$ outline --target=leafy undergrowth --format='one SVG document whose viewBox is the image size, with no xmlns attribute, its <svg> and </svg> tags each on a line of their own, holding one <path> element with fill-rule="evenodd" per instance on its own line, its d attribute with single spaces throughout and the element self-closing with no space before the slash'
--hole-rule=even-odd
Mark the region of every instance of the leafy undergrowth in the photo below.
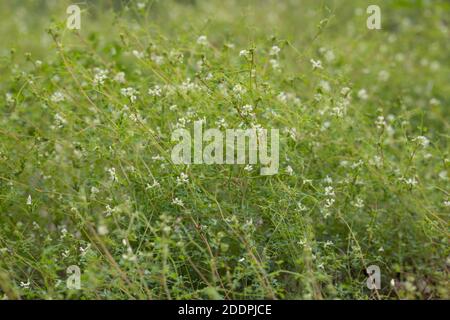
<svg viewBox="0 0 450 320">
<path fill-rule="evenodd" d="M 103 5 L 82 4 L 81 31 L 65 28 L 66 1 L 25 1 L 0 4 L 0 28 L 4 31 L 0 52 L 0 298 L 47 299 L 253 299 L 426 299 L 449 298 L 448 286 L 449 134 L 450 79 L 449 4 L 444 1 L 378 1 L 382 11 L 383 30 L 367 30 L 366 1 L 143 1 L 128 4 L 106 0 Z M 173 165 L 171 133 L 177 128 L 191 129 L 198 119 L 208 128 L 276 128 L 280 130 L 280 170 L 275 176 L 260 176 L 260 165 Z M 381 290 L 368 290 L 365 269 L 370 265 L 380 266 Z M 66 269 L 73 264 L 81 269 L 81 290 L 66 288 Z"/>
</svg>

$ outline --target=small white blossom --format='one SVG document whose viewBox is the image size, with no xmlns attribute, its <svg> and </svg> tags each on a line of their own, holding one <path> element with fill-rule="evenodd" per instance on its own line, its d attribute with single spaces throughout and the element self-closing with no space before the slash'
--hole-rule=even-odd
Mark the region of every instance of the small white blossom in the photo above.
<svg viewBox="0 0 450 320">
<path fill-rule="evenodd" d="M 332 186 L 327 186 L 325 189 L 325 195 L 328 196 L 334 197 L 335 195 L 335 194 L 334 190 Z"/>
<path fill-rule="evenodd" d="M 102 236 L 108 234 L 109 232 L 108 228 L 106 227 L 108 226 L 101 224 L 103 225 L 99 225 L 97 229 L 98 234 Z"/>
<path fill-rule="evenodd" d="M 134 103 L 137 99 L 138 91 L 135 89 L 131 87 L 126 87 L 128 88 L 120 88 L 122 89 L 120 91 L 122 95 L 129 98 L 132 103 Z"/>
<path fill-rule="evenodd" d="M 149 89 L 148 92 L 149 95 L 155 97 L 160 97 L 162 94 L 162 90 L 160 86 L 156 85 L 154 87 Z"/>
<path fill-rule="evenodd" d="M 293 168 L 289 165 L 286 167 L 286 173 L 291 176 L 292 176 L 294 172 Z"/>
<path fill-rule="evenodd" d="M 325 202 L 325 207 L 328 208 L 332 206 L 335 202 L 335 199 L 331 198 L 330 199 L 326 199 Z"/>
<path fill-rule="evenodd" d="M 127 247 L 127 252 L 124 254 L 122 254 L 122 258 L 125 260 L 133 262 L 137 260 L 137 257 L 133 252 L 131 248 L 132 247 Z"/>
<path fill-rule="evenodd" d="M 345 88 L 342 88 L 340 92 L 342 96 L 347 96 L 351 91 L 352 90 L 348 87 L 343 87 Z"/>
<path fill-rule="evenodd" d="M 203 35 L 202 35 L 198 37 L 197 40 L 197 44 L 205 46 L 208 44 L 207 36 Z"/>
<path fill-rule="evenodd" d="M 189 182 L 189 180 L 188 175 L 183 172 L 181 172 L 180 176 L 176 178 L 177 185 L 188 184 Z"/>
<path fill-rule="evenodd" d="M 378 116 L 376 121 L 375 122 L 376 125 L 378 129 L 380 129 L 384 128 L 387 124 L 385 120 L 384 116 Z"/>
<path fill-rule="evenodd" d="M 12 94 L 8 92 L 5 96 L 7 104 L 10 105 L 14 104 L 15 100 L 13 97 L 13 94 Z"/>
<path fill-rule="evenodd" d="M 240 98 L 241 96 L 241 95 L 245 94 L 247 90 L 244 88 L 246 87 L 244 87 L 239 84 L 238 84 L 234 86 L 232 90 L 236 97 Z"/>
<path fill-rule="evenodd" d="M 65 96 L 62 92 L 58 91 L 57 91 L 55 92 L 54 92 L 52 96 L 50 98 L 51 101 L 55 103 L 61 102 L 65 100 Z"/>
<path fill-rule="evenodd" d="M 270 59 L 269 62 L 274 70 L 279 71 L 280 71 L 280 65 L 278 61 L 279 60 L 274 59 Z"/>
<path fill-rule="evenodd" d="M 183 201 L 178 198 L 174 198 L 172 201 L 172 204 L 179 206 L 182 206 L 183 208 L 184 204 Z"/>
<path fill-rule="evenodd" d="M 112 168 L 108 168 L 107 171 L 109 173 L 111 181 L 115 182 L 117 181 L 116 170 L 113 166 Z"/>
<path fill-rule="evenodd" d="M 384 70 L 383 70 L 381 71 L 380 71 L 378 75 L 378 79 L 383 82 L 385 82 L 389 80 L 390 76 L 389 72 L 388 72 Z"/>
<path fill-rule="evenodd" d="M 352 205 L 358 208 L 363 208 L 364 206 L 364 202 L 361 198 L 357 197 L 356 200 L 357 201 L 352 202 Z"/>
<path fill-rule="evenodd" d="M 363 100 L 367 100 L 369 97 L 366 89 L 362 89 L 358 91 L 357 95 L 359 99 Z"/>
<path fill-rule="evenodd" d="M 333 182 L 332 178 L 327 175 L 323 180 L 325 182 L 323 183 L 332 184 Z"/>
<path fill-rule="evenodd" d="M 299 211 L 301 212 L 309 210 L 308 209 L 308 208 L 300 202 L 297 202 L 297 206 Z"/>
<path fill-rule="evenodd" d="M 278 46 L 273 46 L 270 51 L 269 54 L 269 55 L 273 56 L 277 56 L 281 50 Z"/>
<path fill-rule="evenodd" d="M 123 72 L 119 72 L 114 76 L 113 80 L 116 82 L 121 83 L 125 83 L 126 81 L 125 77 L 125 73 Z"/>
<path fill-rule="evenodd" d="M 323 69 L 322 64 L 323 63 L 319 60 L 310 59 L 310 61 L 312 65 L 313 70 L 319 69 Z"/>
<path fill-rule="evenodd" d="M 140 59 L 144 58 L 144 53 L 136 50 L 133 50 L 132 53 L 136 58 Z"/>
<path fill-rule="evenodd" d="M 154 53 L 152 53 L 150 57 L 150 58 L 155 64 L 159 65 L 163 64 L 164 60 L 164 57 L 156 54 Z"/>
<path fill-rule="evenodd" d="M 109 77 L 106 75 L 110 72 L 108 70 L 104 70 L 99 68 L 95 68 L 94 71 L 95 75 L 94 76 L 93 84 L 96 86 L 100 86 L 104 85 L 105 80 Z"/>
<path fill-rule="evenodd" d="M 146 184 L 146 190 L 147 190 L 159 187 L 160 185 L 161 184 L 157 181 L 155 179 L 152 185 L 148 184 Z"/>
<path fill-rule="evenodd" d="M 417 136 L 417 137 L 413 139 L 413 141 L 417 141 L 423 148 L 425 148 L 429 146 L 430 142 L 428 138 L 424 136 Z"/>
<path fill-rule="evenodd" d="M 404 182 L 407 185 L 411 187 L 413 187 L 418 184 L 418 182 L 415 177 L 410 178 L 406 178 L 403 177 L 399 179 Z"/>
<path fill-rule="evenodd" d="M 248 50 L 241 50 L 239 53 L 239 55 L 240 57 L 244 57 L 248 59 L 250 58 L 250 51 Z"/>
</svg>

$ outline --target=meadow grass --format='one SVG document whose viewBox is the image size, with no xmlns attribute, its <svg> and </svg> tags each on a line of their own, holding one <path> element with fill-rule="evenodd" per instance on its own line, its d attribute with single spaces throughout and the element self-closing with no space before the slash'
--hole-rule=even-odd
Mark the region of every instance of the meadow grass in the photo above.
<svg viewBox="0 0 450 320">
<path fill-rule="evenodd" d="M 450 5 L 447 1 L 275 1 L 106 1 L 81 3 L 81 30 L 66 29 L 68 1 L 27 1 L 0 1 L 0 224 L 0 298 L 11 299 L 449 299 L 448 270 L 450 263 L 448 244 L 449 189 Z M 173 165 L 171 133 L 177 128 L 189 129 L 199 120 L 212 128 L 276 128 L 280 130 L 280 169 L 276 176 L 260 176 L 259 165 Z M 382 11 L 382 30 L 369 30 L 366 26 L 368 4 L 378 4 Z M 368 290 L 365 269 L 370 265 L 380 266 L 381 289 Z M 81 290 L 66 288 L 67 268 L 73 264 L 81 269 Z M 242 112 L 250 104 L 252 112 Z"/>
</svg>

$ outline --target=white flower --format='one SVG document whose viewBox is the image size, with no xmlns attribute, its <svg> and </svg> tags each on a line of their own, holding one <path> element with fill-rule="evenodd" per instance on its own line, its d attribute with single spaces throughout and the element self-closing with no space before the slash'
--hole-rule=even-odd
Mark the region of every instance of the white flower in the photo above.
<svg viewBox="0 0 450 320">
<path fill-rule="evenodd" d="M 364 206 L 364 202 L 361 198 L 357 197 L 355 202 L 352 202 L 352 205 L 358 208 L 363 208 Z"/>
<path fill-rule="evenodd" d="M 270 51 L 269 54 L 269 55 L 274 56 L 278 55 L 278 53 L 282 50 L 277 46 L 273 46 Z"/>
<path fill-rule="evenodd" d="M 156 85 L 154 87 L 149 89 L 148 92 L 149 95 L 155 97 L 160 97 L 162 93 L 162 90 L 160 86 Z"/>
<path fill-rule="evenodd" d="M 389 72 L 388 72 L 384 70 L 380 71 L 378 75 L 378 79 L 383 82 L 389 81 L 388 80 L 390 76 Z"/>
<path fill-rule="evenodd" d="M 102 224 L 103 225 L 99 225 L 97 229 L 98 234 L 102 236 L 103 235 L 105 235 L 109 233 L 107 226 Z"/>
<path fill-rule="evenodd" d="M 113 166 L 112 168 L 108 168 L 107 171 L 109 173 L 111 181 L 115 182 L 117 181 L 116 170 Z"/>
<path fill-rule="evenodd" d="M 294 171 L 292 167 L 289 165 L 286 167 L 286 172 L 287 174 L 292 176 Z"/>
<path fill-rule="evenodd" d="M 333 62 L 335 59 L 335 55 L 333 51 L 332 50 L 328 50 L 325 54 L 325 60 L 328 62 Z"/>
<path fill-rule="evenodd" d="M 81 245 L 79 248 L 81 255 L 82 256 L 84 257 L 88 252 L 91 246 L 91 244 L 88 244 L 84 249 Z"/>
<path fill-rule="evenodd" d="M 244 170 L 248 171 L 246 172 L 251 172 L 253 170 L 253 166 L 249 164 L 245 166 Z"/>
<path fill-rule="evenodd" d="M 120 92 L 121 92 L 122 95 L 128 97 L 133 104 L 137 99 L 137 95 L 139 92 L 133 88 L 131 87 L 127 87 L 129 88 L 121 88 Z"/>
<path fill-rule="evenodd" d="M 250 51 L 248 50 L 241 50 L 239 53 L 239 55 L 240 57 L 244 57 L 248 59 L 250 56 Z"/>
<path fill-rule="evenodd" d="M 134 255 L 132 250 L 131 247 L 127 247 L 127 251 L 126 254 L 124 254 L 123 253 L 122 258 L 125 260 L 133 262 L 137 260 L 137 256 L 135 254 Z"/>
<path fill-rule="evenodd" d="M 374 166 L 377 167 L 381 167 L 382 163 L 382 158 L 380 156 L 376 155 L 369 161 L 369 164 Z"/>
<path fill-rule="evenodd" d="M 169 53 L 169 58 L 171 62 L 175 63 L 179 63 L 179 64 L 183 63 L 184 56 L 183 53 L 180 52 L 172 49 Z"/>
<path fill-rule="evenodd" d="M 289 95 L 284 92 L 280 92 L 277 96 L 277 98 L 280 102 L 285 103 L 287 102 L 289 97 L 287 96 Z"/>
<path fill-rule="evenodd" d="M 155 179 L 152 185 L 148 184 L 146 184 L 146 190 L 147 190 L 159 187 L 160 185 L 161 184 L 157 181 Z"/>
<path fill-rule="evenodd" d="M 198 37 L 197 40 L 197 44 L 205 46 L 208 44 L 207 36 L 203 35 L 202 35 Z"/>
<path fill-rule="evenodd" d="M 233 92 L 236 96 L 236 97 L 240 98 L 242 94 L 245 94 L 247 90 L 244 88 L 246 87 L 244 87 L 239 84 L 238 84 L 234 86 L 232 90 Z"/>
<path fill-rule="evenodd" d="M 333 245 L 333 242 L 329 240 L 324 243 L 324 247 L 326 248 Z"/>
<path fill-rule="evenodd" d="M 375 122 L 376 125 L 378 129 L 381 129 L 387 125 L 387 124 L 385 120 L 384 116 L 378 116 L 376 121 Z"/>
<path fill-rule="evenodd" d="M 320 88 L 325 92 L 329 92 L 331 91 L 331 87 L 328 81 L 322 80 L 321 80 L 319 84 Z"/>
<path fill-rule="evenodd" d="M 125 73 L 123 72 L 119 72 L 114 76 L 113 80 L 116 82 L 121 83 L 125 83 L 126 81 L 125 77 Z"/>
<path fill-rule="evenodd" d="M 150 58 L 155 64 L 159 65 L 163 64 L 164 60 L 164 57 L 156 54 L 154 53 L 152 53 Z"/>
<path fill-rule="evenodd" d="M 333 182 L 332 178 L 327 175 L 323 180 L 324 182 L 328 184 L 332 184 Z"/>
<path fill-rule="evenodd" d="M 242 105 L 241 111 L 242 109 L 242 114 L 243 116 L 247 116 L 254 117 L 255 116 L 253 112 L 253 106 L 251 105 L 244 105 L 243 107 Z"/>
<path fill-rule="evenodd" d="M 285 131 L 290 137 L 292 140 L 297 141 L 297 134 L 298 136 L 296 128 L 286 128 Z"/>
<path fill-rule="evenodd" d="M 55 122 L 56 126 L 60 127 L 60 128 L 67 124 L 67 120 L 62 116 L 58 113 L 56 113 L 54 117 Z"/>
<path fill-rule="evenodd" d="M 13 94 L 12 94 L 8 92 L 5 96 L 7 104 L 10 105 L 12 105 L 14 102 L 15 101 L 13 97 Z"/>
<path fill-rule="evenodd" d="M 412 140 L 414 141 L 418 141 L 419 144 L 424 148 L 428 147 L 430 143 L 429 139 L 427 137 L 423 136 L 417 136 L 417 137 Z"/>
<path fill-rule="evenodd" d="M 63 251 L 61 255 L 63 256 L 61 257 L 67 258 L 70 254 L 70 250 L 68 249 L 64 251 Z"/>
<path fill-rule="evenodd" d="M 223 118 L 219 118 L 221 119 L 218 119 L 215 123 L 217 127 L 223 128 L 227 128 L 228 126 L 228 125 L 225 119 Z"/>
<path fill-rule="evenodd" d="M 357 161 L 359 162 L 354 162 L 351 166 L 352 169 L 355 169 L 363 165 L 365 163 L 361 160 Z"/>
<path fill-rule="evenodd" d="M 443 202 L 443 205 L 446 207 L 450 207 L 450 201 L 447 200 Z"/>
<path fill-rule="evenodd" d="M 172 204 L 180 206 L 184 206 L 184 205 L 183 201 L 177 198 L 175 198 L 172 200 Z"/>
<path fill-rule="evenodd" d="M 99 189 L 94 186 L 92 186 L 91 189 L 91 193 L 94 195 L 98 193 L 99 193 Z"/>
<path fill-rule="evenodd" d="M 440 101 L 438 99 L 434 98 L 431 98 L 429 102 L 431 106 L 438 106 L 440 105 Z"/>
<path fill-rule="evenodd" d="M 111 214 L 115 212 L 116 210 L 117 212 L 116 208 L 111 208 L 109 204 L 105 206 L 106 210 L 105 212 L 105 216 L 107 217 L 111 216 Z"/>
<path fill-rule="evenodd" d="M 301 212 L 309 210 L 308 209 L 308 208 L 300 202 L 297 202 L 297 206 L 299 211 Z"/>
<path fill-rule="evenodd" d="M 332 186 L 327 186 L 325 189 L 325 195 L 328 196 L 334 197 L 335 195 L 335 194 L 334 190 Z"/>
<path fill-rule="evenodd" d="M 22 282 L 20 282 L 20 286 L 25 289 L 28 289 L 30 285 L 30 281 L 28 280 L 26 283 Z"/>
<path fill-rule="evenodd" d="M 28 197 L 26 203 L 28 205 L 32 205 L 32 200 L 31 195 L 28 195 Z"/>
<path fill-rule="evenodd" d="M 310 59 L 310 61 L 312 65 L 313 70 L 318 69 L 323 69 L 322 64 L 323 63 L 319 60 L 315 61 L 314 59 Z"/>
<path fill-rule="evenodd" d="M 409 186 L 412 187 L 418 184 L 418 182 L 415 177 L 409 178 L 405 179 L 407 178 L 402 177 L 399 179 Z"/>
<path fill-rule="evenodd" d="M 359 99 L 363 100 L 367 100 L 368 98 L 368 94 L 366 89 L 362 89 L 358 91 L 357 95 Z"/>
<path fill-rule="evenodd" d="M 144 57 L 144 53 L 142 52 L 136 51 L 138 50 L 133 50 L 132 53 L 136 58 L 141 59 Z"/>
<path fill-rule="evenodd" d="M 94 71 L 95 73 L 93 83 L 94 85 L 99 86 L 104 85 L 104 81 L 107 79 L 107 75 L 109 72 L 108 70 L 104 70 L 99 68 L 95 68 Z"/>
<path fill-rule="evenodd" d="M 51 101 L 55 103 L 61 102 L 65 100 L 65 96 L 62 92 L 58 91 L 57 91 L 55 92 L 54 92 L 52 96 L 50 98 Z"/>
<path fill-rule="evenodd" d="M 181 172 L 180 176 L 176 178 L 177 185 L 188 184 L 189 182 L 189 180 L 188 175 L 183 172 Z"/>
<path fill-rule="evenodd" d="M 330 199 L 326 199 L 325 202 L 325 207 L 328 208 L 332 206 L 335 202 L 335 199 L 331 198 Z"/>
<path fill-rule="evenodd" d="M 348 87 L 345 87 L 343 88 L 342 88 L 340 92 L 342 94 L 340 95 L 347 96 L 351 91 L 352 90 Z"/>
<path fill-rule="evenodd" d="M 441 171 L 438 175 L 441 180 L 448 180 L 448 172 L 446 170 L 442 170 L 444 171 Z"/>
<path fill-rule="evenodd" d="M 279 71 L 280 69 L 280 65 L 278 61 L 279 60 L 274 59 L 270 59 L 269 61 L 271 65 L 274 70 Z"/>
</svg>

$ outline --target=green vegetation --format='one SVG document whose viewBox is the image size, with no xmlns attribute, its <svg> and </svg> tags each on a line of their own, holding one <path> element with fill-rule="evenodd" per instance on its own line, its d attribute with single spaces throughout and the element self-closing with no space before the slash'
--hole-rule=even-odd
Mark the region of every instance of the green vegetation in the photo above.
<svg viewBox="0 0 450 320">
<path fill-rule="evenodd" d="M 9 299 L 439 299 L 449 298 L 448 272 L 450 266 L 448 228 L 450 206 L 449 183 L 450 37 L 450 5 L 448 1 L 319 1 L 315 0 L 207 1 L 102 1 L 81 3 L 81 30 L 66 29 L 68 1 L 11 1 L 0 1 L 0 115 L 0 298 Z M 261 176 L 258 165 L 175 165 L 171 162 L 172 132 L 181 127 L 192 130 L 194 121 L 202 119 L 208 128 L 276 128 L 280 130 L 280 171 L 274 176 Z M 377 4 L 381 7 L 382 30 L 369 30 L 366 26 L 368 4 Z M 381 267 L 381 290 L 368 290 L 365 270 L 370 264 Z M 67 268 L 73 264 L 81 269 L 81 290 L 66 288 Z"/>
</svg>

